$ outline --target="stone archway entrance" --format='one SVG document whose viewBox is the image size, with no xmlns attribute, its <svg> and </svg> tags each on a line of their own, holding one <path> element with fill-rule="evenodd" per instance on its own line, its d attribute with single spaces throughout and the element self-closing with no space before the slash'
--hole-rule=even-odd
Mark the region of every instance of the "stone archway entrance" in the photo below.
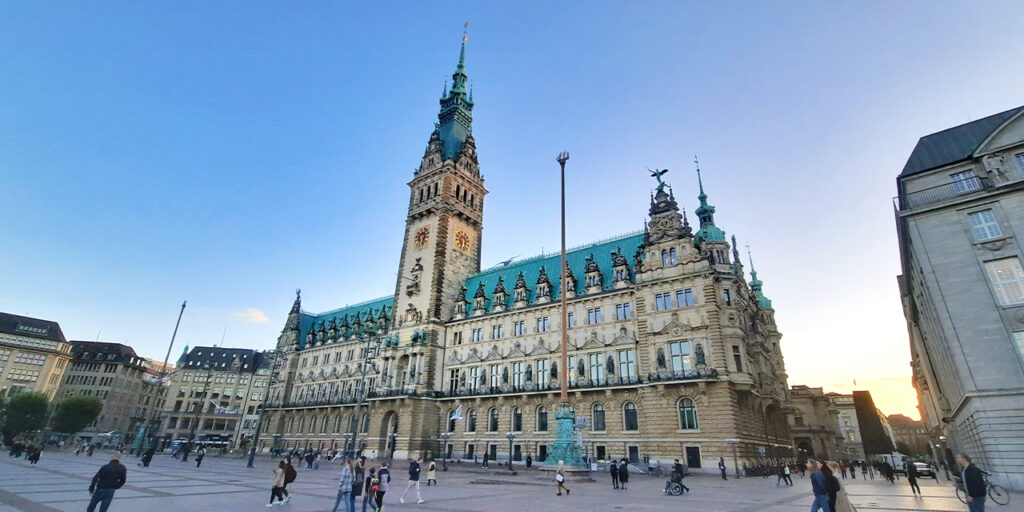
<svg viewBox="0 0 1024 512">
<path fill-rule="evenodd" d="M 382 416 L 381 427 L 379 438 L 378 457 L 385 458 L 383 457 L 391 458 L 393 457 L 399 425 L 399 419 L 396 411 L 389 411 Z"/>
</svg>

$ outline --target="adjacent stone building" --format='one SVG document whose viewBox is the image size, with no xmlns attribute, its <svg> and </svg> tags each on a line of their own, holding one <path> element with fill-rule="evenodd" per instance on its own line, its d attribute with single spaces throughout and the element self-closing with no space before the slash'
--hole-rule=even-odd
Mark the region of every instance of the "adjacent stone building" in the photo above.
<svg viewBox="0 0 1024 512">
<path fill-rule="evenodd" d="M 930 446 L 929 435 L 928 429 L 924 425 L 922 421 L 916 421 L 902 414 L 887 415 L 887 421 L 892 430 L 896 446 L 896 451 L 915 457 L 930 457 L 933 453 Z"/>
<path fill-rule="evenodd" d="M 1024 233 L 1024 107 L 1019 107 L 920 138 L 897 181 L 898 191 L 895 207 L 903 274 L 898 278 L 910 339 L 913 373 L 925 425 L 929 428 L 933 443 L 945 438 L 944 458 L 951 464 L 954 451 L 967 452 L 999 482 L 1017 489 L 1024 489 L 1024 275 L 1022 267 L 1022 245 L 1017 233 Z"/>
<path fill-rule="evenodd" d="M 802 385 L 797 385 L 790 388 L 788 408 L 788 421 L 798 459 L 817 458 L 828 460 L 845 458 L 842 448 L 844 436 L 839 427 L 839 409 L 836 405 L 832 396 L 824 393 L 822 387 L 810 387 Z"/>
<path fill-rule="evenodd" d="M 838 415 L 838 427 L 842 440 L 840 448 L 840 458 L 847 460 L 862 460 L 867 457 L 864 449 L 853 396 L 829 392 L 828 396 Z"/>
<path fill-rule="evenodd" d="M 65 338 L 58 323 L 52 321 L 3 313 L 0 313 L 0 392 L 7 396 L 23 392 L 42 392 L 52 399 L 56 395 L 64 374 L 71 360 L 71 346 Z"/>
<path fill-rule="evenodd" d="M 149 386 L 146 380 L 147 370 L 144 359 L 138 356 L 131 347 L 117 343 L 81 341 L 72 341 L 72 361 L 64 376 L 59 393 L 60 399 L 75 396 L 93 396 L 103 401 L 103 410 L 94 422 L 78 434 L 78 439 L 90 443 L 97 434 L 109 434 L 108 442 L 131 441 L 139 426 L 149 420 L 139 406 Z"/>
<path fill-rule="evenodd" d="M 163 435 L 165 444 L 188 441 L 193 423 L 195 426 L 195 441 L 212 446 L 232 449 L 245 447 L 254 434 L 260 406 L 264 400 L 269 381 L 269 357 L 264 353 L 250 349 L 224 348 L 214 346 L 187 348 L 178 360 L 170 381 L 165 405 Z"/>
<path fill-rule="evenodd" d="M 466 88 L 465 45 L 420 164 L 411 178 L 408 211 L 394 292 L 382 298 L 319 314 L 307 313 L 297 297 L 277 343 L 284 362 L 281 378 L 272 386 L 265 435 L 290 448 L 341 448 L 348 433 L 357 430 L 357 446 L 370 456 L 442 455 L 442 432 L 449 432 L 448 456 L 467 459 L 481 457 L 543 460 L 554 439 L 560 372 L 568 372 L 570 400 L 580 420 L 584 452 L 598 459 L 618 457 L 685 460 L 691 468 L 713 467 L 721 455 L 731 460 L 734 449 L 726 440 L 737 440 L 740 461 L 793 456 L 790 433 L 783 407 L 788 389 L 775 313 L 755 271 L 747 284 L 735 241 L 714 223 L 715 210 L 698 179 L 697 226 L 692 227 L 671 188 L 660 179 L 650 198 L 649 219 L 639 231 L 571 249 L 566 284 L 560 283 L 559 256 L 551 253 L 505 263 L 480 271 L 485 187 L 471 130 L 473 98 Z M 560 329 L 568 328 L 569 366 L 560 366 Z M 569 324 L 563 327 L 558 304 L 563 292 L 569 300 Z"/>
</svg>

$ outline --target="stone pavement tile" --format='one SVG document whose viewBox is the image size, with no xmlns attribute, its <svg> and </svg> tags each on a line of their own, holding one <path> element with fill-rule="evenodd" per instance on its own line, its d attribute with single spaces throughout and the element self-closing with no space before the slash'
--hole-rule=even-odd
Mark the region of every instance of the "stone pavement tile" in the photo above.
<svg viewBox="0 0 1024 512">
<path fill-rule="evenodd" d="M 72 482 L 64 481 L 62 482 L 52 481 L 47 482 L 31 483 L 20 483 L 2 484 L 0 487 L 4 490 L 18 494 L 22 494 L 34 492 L 80 491 L 88 488 L 88 482 L 84 481 L 78 482 Z"/>
<path fill-rule="evenodd" d="M 88 499 L 88 489 L 81 489 L 76 491 L 38 492 L 17 493 L 21 496 L 38 503 L 46 503 L 73 500 L 78 499 L 84 495 Z M 119 489 L 117 492 L 118 496 L 128 497 L 149 496 L 153 494 L 127 489 Z"/>
</svg>

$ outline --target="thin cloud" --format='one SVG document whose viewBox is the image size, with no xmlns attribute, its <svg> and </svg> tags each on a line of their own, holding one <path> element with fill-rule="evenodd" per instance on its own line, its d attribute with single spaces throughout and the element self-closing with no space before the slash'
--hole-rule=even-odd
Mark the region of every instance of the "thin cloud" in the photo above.
<svg viewBox="0 0 1024 512">
<path fill-rule="evenodd" d="M 268 317 L 259 309 L 253 308 L 249 308 L 245 310 L 231 313 L 233 317 L 241 319 L 245 323 L 265 323 L 269 321 Z"/>
</svg>

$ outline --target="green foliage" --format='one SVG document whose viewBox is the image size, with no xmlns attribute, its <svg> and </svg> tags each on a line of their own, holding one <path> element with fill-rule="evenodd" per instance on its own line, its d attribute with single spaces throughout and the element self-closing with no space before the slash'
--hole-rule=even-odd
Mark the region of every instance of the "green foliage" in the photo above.
<svg viewBox="0 0 1024 512">
<path fill-rule="evenodd" d="M 80 396 L 68 398 L 60 402 L 56 407 L 51 424 L 54 431 L 67 434 L 73 434 L 80 431 L 96 419 L 103 409 L 103 402 L 95 397 Z"/>
<path fill-rule="evenodd" d="M 10 442 L 19 435 L 39 430 L 45 425 L 48 413 L 49 401 L 46 394 L 35 392 L 17 394 L 11 398 L 5 409 L 5 421 L 3 427 L 3 435 L 6 442 Z"/>
</svg>

